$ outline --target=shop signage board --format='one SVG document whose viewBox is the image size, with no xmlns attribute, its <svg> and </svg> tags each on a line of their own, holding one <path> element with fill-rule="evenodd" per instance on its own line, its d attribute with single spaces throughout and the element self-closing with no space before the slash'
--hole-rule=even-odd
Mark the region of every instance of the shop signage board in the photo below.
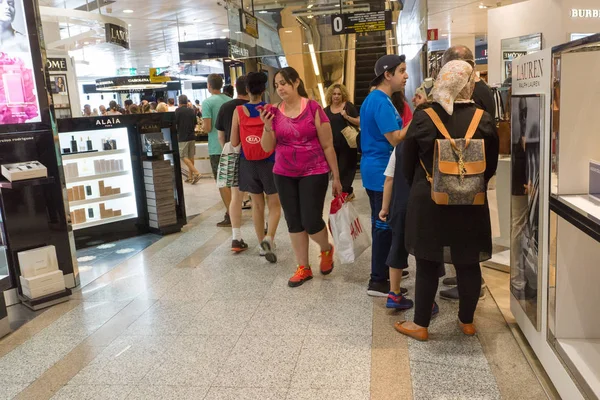
<svg viewBox="0 0 600 400">
<path fill-rule="evenodd" d="M 159 76 L 158 73 L 157 68 L 150 68 L 149 70 L 149 74 L 150 82 L 155 83 L 161 83 L 168 82 L 172 79 L 168 76 Z"/>
<path fill-rule="evenodd" d="M 437 29 L 428 29 L 427 31 L 427 35 L 428 41 L 435 41 L 439 40 L 439 30 Z"/>
<path fill-rule="evenodd" d="M 239 11 L 240 15 L 240 24 L 242 32 L 247 34 L 256 39 L 260 38 L 259 37 L 258 23 L 258 19 L 253 15 L 240 9 Z"/>
<path fill-rule="evenodd" d="M 129 38 L 129 33 L 127 28 L 114 24 L 108 23 L 105 25 L 106 41 L 108 43 L 112 43 L 116 45 L 120 46 L 126 49 L 130 49 Z"/>
<path fill-rule="evenodd" d="M 570 16 L 573 18 L 596 18 L 596 19 L 600 18 L 600 9 L 571 9 L 570 12 Z"/>
<path fill-rule="evenodd" d="M 551 70 L 550 65 L 551 56 L 549 49 L 520 57 L 512 62 L 512 120 L 511 124 L 512 166 L 511 211 L 512 217 L 511 236 L 511 292 L 513 296 L 510 307 L 514 314 L 518 312 L 520 320 L 528 319 L 534 329 L 539 332 L 542 325 L 541 311 L 542 307 L 544 273 L 547 269 L 547 251 L 548 221 L 543 199 L 549 195 L 549 170 L 543 166 L 548 165 L 547 157 L 550 144 L 550 113 L 547 106 L 550 99 Z"/>
<path fill-rule="evenodd" d="M 392 30 L 392 14 L 390 10 L 385 11 L 364 12 L 341 14 L 334 15 L 331 20 L 332 28 L 332 34 L 336 35 L 373 32 Z"/>
<path fill-rule="evenodd" d="M 475 47 L 475 63 L 478 65 L 487 65 L 488 63 L 488 45 L 486 44 L 482 44 L 484 45 L 479 45 Z"/>
<path fill-rule="evenodd" d="M 67 63 L 67 59 L 65 58 L 48 58 L 47 61 L 47 68 L 49 72 L 65 72 L 68 70 Z"/>
<path fill-rule="evenodd" d="M 30 122 L 41 122 L 39 101 L 36 95 L 36 79 L 34 74 L 33 67 L 32 49 L 30 45 L 29 36 L 26 20 L 23 0 L 14 0 L 11 6 L 6 7 L 4 21 L 8 23 L 0 29 L 0 34 L 2 38 L 2 46 L 0 50 L 0 125 L 15 124 Z M 39 52 L 39 48 L 33 50 Z"/>
<path fill-rule="evenodd" d="M 504 51 L 503 54 L 503 60 L 505 61 L 509 61 L 513 60 L 517 58 L 528 54 L 528 51 Z"/>
</svg>

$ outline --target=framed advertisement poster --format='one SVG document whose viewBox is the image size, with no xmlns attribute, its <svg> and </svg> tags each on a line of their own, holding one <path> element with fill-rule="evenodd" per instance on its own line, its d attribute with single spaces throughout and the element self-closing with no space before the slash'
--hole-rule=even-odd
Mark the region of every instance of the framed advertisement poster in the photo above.
<svg viewBox="0 0 600 400">
<path fill-rule="evenodd" d="M 540 235 L 540 204 L 541 140 L 545 120 L 544 107 L 544 95 L 518 95 L 512 96 L 511 159 L 511 224 L 511 292 L 518 301 L 533 325 L 539 329 L 540 323 L 539 310 L 540 304 L 541 255 L 539 251 Z"/>
<path fill-rule="evenodd" d="M 41 54 L 36 25 L 37 15 L 31 0 L 6 0 L 0 2 L 0 126 L 18 124 L 41 122 L 41 116 L 40 97 L 39 93 L 43 93 L 45 85 L 41 67 Z"/>
</svg>

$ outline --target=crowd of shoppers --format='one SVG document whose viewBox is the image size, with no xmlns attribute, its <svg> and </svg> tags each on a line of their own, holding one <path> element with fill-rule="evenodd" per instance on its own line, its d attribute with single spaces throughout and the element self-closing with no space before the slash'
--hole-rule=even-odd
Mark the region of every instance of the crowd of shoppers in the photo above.
<svg viewBox="0 0 600 400">
<path fill-rule="evenodd" d="M 371 92 L 357 111 L 344 84 L 335 83 L 327 89 L 325 109 L 309 97 L 303 81 L 295 69 L 286 66 L 275 74 L 271 85 L 281 101 L 275 105 L 263 102 L 268 83 L 265 73 L 250 73 L 237 79 L 234 92 L 223 94 L 223 77 L 212 73 L 206 80 L 210 95 L 202 104 L 202 126 L 208 137 L 208 150 L 215 181 L 224 163 L 234 163 L 227 173 L 233 174 L 219 190 L 227 212 L 218 226 L 232 228 L 232 252 L 241 253 L 249 248 L 241 233 L 243 194 L 249 193 L 252 200 L 252 214 L 259 254 L 276 263 L 275 236 L 283 208 L 297 267 L 287 285 L 296 287 L 313 278 L 308 245 L 313 240 L 320 248 L 319 271 L 325 276 L 334 269 L 334 251 L 323 216 L 325 197 L 331 184 L 333 197 L 344 194 L 347 202 L 354 198 L 358 154 L 355 135 L 360 131 L 358 144 L 362 154 L 360 165 L 362 182 L 370 202 L 372 229 L 371 271 L 367 289 L 367 295 L 387 297 L 386 307 L 402 311 L 415 306 L 414 321 L 398 321 L 394 327 L 399 332 L 419 340 L 427 340 L 430 321 L 440 310 L 435 301 L 439 278 L 445 275 L 445 265 L 453 264 L 457 275 L 442 282 L 452 288 L 441 292 L 442 299 L 459 300 L 458 325 L 464 334 L 475 335 L 474 313 L 484 288 L 479 263 L 492 257 L 491 228 L 488 204 L 455 206 L 437 204 L 432 198 L 432 169 L 436 142 L 447 129 L 451 138 L 462 139 L 468 130 L 474 132 L 473 139 L 483 139 L 485 151 L 485 186 L 495 173 L 498 159 L 498 139 L 496 131 L 494 101 L 489 87 L 475 75 L 473 52 L 464 46 L 454 46 L 444 54 L 442 68 L 436 81 L 427 78 L 414 93 L 411 110 L 405 91 L 408 78 L 406 60 L 403 55 L 386 55 L 377 60 Z M 197 183 L 200 176 L 194 165 L 194 127 L 200 106 L 180 95 L 175 117 L 182 159 L 189 171 L 188 182 Z M 416 258 L 416 285 L 413 302 L 401 286 L 410 254 Z M 167 103 L 130 105 L 125 113 L 173 111 L 174 104 L 169 98 Z M 112 100 L 105 114 L 123 112 Z M 268 224 L 265 230 L 265 212 L 268 205 Z M 227 145 L 232 154 L 224 154 Z"/>
</svg>

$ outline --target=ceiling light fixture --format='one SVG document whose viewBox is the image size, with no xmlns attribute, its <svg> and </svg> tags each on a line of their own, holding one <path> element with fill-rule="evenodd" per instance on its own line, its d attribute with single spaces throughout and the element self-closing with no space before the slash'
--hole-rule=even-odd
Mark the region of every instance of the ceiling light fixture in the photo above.
<svg viewBox="0 0 600 400">
<path fill-rule="evenodd" d="M 321 98 L 321 102 L 324 108 L 328 107 L 327 106 L 326 101 L 323 84 L 322 83 L 318 83 L 318 87 Z"/>
<path fill-rule="evenodd" d="M 265 10 L 264 10 L 262 10 L 257 13 L 261 14 L 265 14 L 269 12 Z"/>
<path fill-rule="evenodd" d="M 307 9 L 311 9 L 314 5 L 315 4 L 311 4 L 307 6 Z"/>
<path fill-rule="evenodd" d="M 91 43 L 89 41 L 85 41 L 84 44 L 87 45 Z"/>
<path fill-rule="evenodd" d="M 315 51 L 314 46 L 313 44 L 310 44 L 308 45 L 311 58 L 313 65 L 314 71 L 316 76 L 318 76 L 320 75 L 318 63 Z"/>
<path fill-rule="evenodd" d="M 226 28 L 221 31 L 226 33 L 230 31 L 228 28 Z"/>
<path fill-rule="evenodd" d="M 126 9 L 122 11 L 124 12 L 122 13 L 127 13 L 127 14 L 135 12 L 134 11 L 130 9 Z"/>
<path fill-rule="evenodd" d="M 479 7 L 479 9 L 486 9 L 489 7 L 483 4 L 480 4 Z"/>
<path fill-rule="evenodd" d="M 226 39 L 226 36 L 221 36 L 220 39 Z"/>
<path fill-rule="evenodd" d="M 240 31 L 236 31 L 235 34 L 242 34 L 242 32 Z"/>
<path fill-rule="evenodd" d="M 290 30 L 286 30 L 285 33 L 291 33 L 294 31 Z"/>
</svg>

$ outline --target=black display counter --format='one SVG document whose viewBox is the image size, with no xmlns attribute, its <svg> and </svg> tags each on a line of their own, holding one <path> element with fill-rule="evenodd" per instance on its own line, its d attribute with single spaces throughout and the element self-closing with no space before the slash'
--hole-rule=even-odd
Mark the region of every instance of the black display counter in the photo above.
<svg viewBox="0 0 600 400">
<path fill-rule="evenodd" d="M 66 186 L 66 197 L 69 201 L 69 216 L 77 249 L 114 241 L 150 232 L 161 234 L 177 232 L 186 224 L 186 215 L 177 136 L 173 123 L 173 113 L 153 113 L 149 114 L 121 115 L 101 117 L 63 119 L 58 120 L 59 141 Z"/>
</svg>

